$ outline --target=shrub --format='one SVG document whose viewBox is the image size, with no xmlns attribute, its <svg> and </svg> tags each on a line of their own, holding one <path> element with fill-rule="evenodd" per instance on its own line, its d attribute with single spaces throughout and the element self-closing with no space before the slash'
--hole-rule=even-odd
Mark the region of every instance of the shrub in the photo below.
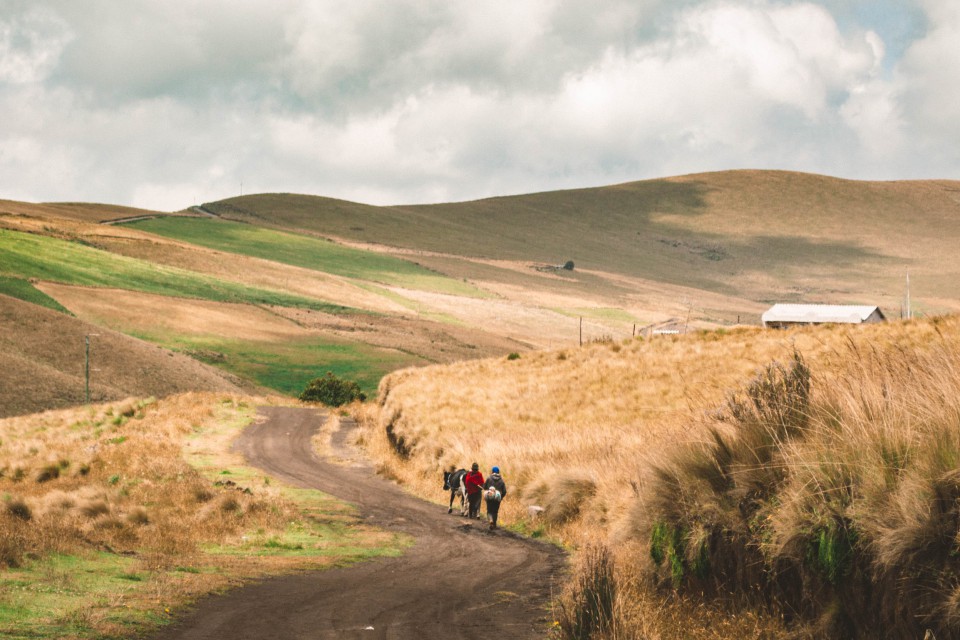
<svg viewBox="0 0 960 640">
<path fill-rule="evenodd" d="M 507 360 L 511 361 L 520 359 L 520 354 L 516 352 L 512 352 L 507 356 Z"/>
<path fill-rule="evenodd" d="M 364 401 L 366 397 L 356 382 L 340 379 L 330 371 L 323 377 L 311 380 L 299 397 L 300 401 L 311 402 L 318 402 L 333 407 L 338 407 L 356 400 Z"/>
<path fill-rule="evenodd" d="M 57 464 L 50 464 L 40 469 L 40 470 L 35 478 L 36 483 L 42 483 L 59 478 L 61 469 Z"/>
<path fill-rule="evenodd" d="M 26 502 L 19 498 L 15 498 L 8 501 L 6 505 L 6 510 L 8 514 L 22 521 L 29 521 L 32 517 L 32 510 Z"/>
</svg>

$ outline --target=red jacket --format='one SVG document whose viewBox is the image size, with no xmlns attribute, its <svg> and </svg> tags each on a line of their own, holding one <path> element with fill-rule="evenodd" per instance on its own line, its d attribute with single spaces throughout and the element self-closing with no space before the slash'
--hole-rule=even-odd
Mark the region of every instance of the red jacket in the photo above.
<svg viewBox="0 0 960 640">
<path fill-rule="evenodd" d="M 482 491 L 484 479 L 480 471 L 470 471 L 464 478 L 464 482 L 467 494 L 470 495 L 475 494 Z"/>
</svg>

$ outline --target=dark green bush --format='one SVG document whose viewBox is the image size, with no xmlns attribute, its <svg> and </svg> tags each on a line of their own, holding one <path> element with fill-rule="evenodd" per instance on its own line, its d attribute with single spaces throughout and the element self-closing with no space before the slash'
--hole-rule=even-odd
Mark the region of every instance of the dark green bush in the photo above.
<svg viewBox="0 0 960 640">
<path fill-rule="evenodd" d="M 311 380 L 299 397 L 300 401 L 311 402 L 318 402 L 333 407 L 338 407 L 356 400 L 365 400 L 366 396 L 361 390 L 358 384 L 352 381 L 340 379 L 330 371 L 323 377 Z"/>
</svg>

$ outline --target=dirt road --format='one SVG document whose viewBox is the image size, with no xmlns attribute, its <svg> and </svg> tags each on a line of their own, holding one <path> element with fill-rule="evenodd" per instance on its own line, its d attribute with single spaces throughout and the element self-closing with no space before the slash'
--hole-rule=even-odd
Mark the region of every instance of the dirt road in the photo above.
<svg viewBox="0 0 960 640">
<path fill-rule="evenodd" d="M 235 445 L 251 463 L 278 478 L 297 486 L 316 488 L 356 504 L 366 521 L 381 528 L 409 533 L 417 542 L 400 557 L 371 561 L 339 569 L 275 578 L 201 601 L 196 609 L 175 625 L 154 637 L 158 640 L 234 639 L 241 640 L 348 638 L 381 639 L 513 639 L 545 637 L 549 621 L 548 601 L 566 561 L 562 553 L 552 547 L 499 530 L 492 532 L 478 522 L 470 523 L 438 506 L 408 496 L 395 485 L 374 475 L 370 467 L 359 462 L 347 466 L 321 460 L 311 449 L 311 438 L 323 421 L 322 413 L 309 409 L 262 408 L 260 421 L 246 430 Z M 335 457 L 359 460 L 346 442 L 351 423 L 347 422 L 331 437 Z"/>
</svg>

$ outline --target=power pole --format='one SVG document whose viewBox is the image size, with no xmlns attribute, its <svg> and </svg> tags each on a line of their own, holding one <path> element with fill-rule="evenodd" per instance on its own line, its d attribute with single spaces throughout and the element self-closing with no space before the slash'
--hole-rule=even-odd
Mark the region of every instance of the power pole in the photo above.
<svg viewBox="0 0 960 640">
<path fill-rule="evenodd" d="M 910 295 L 910 285 L 909 270 L 907 270 L 906 275 L 906 316 L 908 320 L 912 318 L 911 304 Z"/>
<path fill-rule="evenodd" d="M 582 331 L 583 319 L 581 315 L 579 318 L 579 344 L 582 348 L 583 341 L 582 340 Z"/>
<path fill-rule="evenodd" d="M 86 404 L 90 404 L 90 336 L 97 336 L 100 334 L 87 334 L 85 337 L 85 400 Z"/>
<path fill-rule="evenodd" d="M 90 376 L 89 356 L 90 346 L 90 336 L 86 334 L 85 339 L 85 403 L 90 404 L 89 380 Z"/>
</svg>

